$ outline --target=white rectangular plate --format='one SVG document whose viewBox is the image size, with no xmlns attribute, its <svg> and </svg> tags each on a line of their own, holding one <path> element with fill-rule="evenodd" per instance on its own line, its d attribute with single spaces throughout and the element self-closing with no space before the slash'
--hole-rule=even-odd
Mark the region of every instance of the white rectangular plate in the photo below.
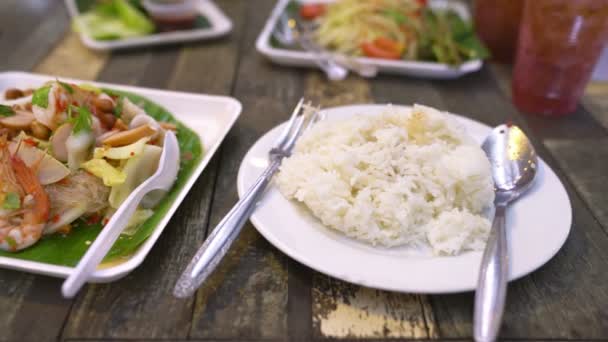
<svg viewBox="0 0 608 342">
<path fill-rule="evenodd" d="M 110 282 L 125 276 L 141 264 L 157 240 L 172 216 L 186 195 L 206 166 L 224 138 L 239 116 L 242 108 L 241 104 L 235 99 L 229 97 L 204 95 L 109 84 L 62 78 L 61 80 L 77 83 L 86 83 L 108 88 L 122 90 L 143 96 L 167 109 L 171 114 L 198 135 L 203 146 L 204 154 L 199 164 L 195 166 L 191 175 L 152 234 L 137 250 L 134 254 L 122 262 L 98 269 L 91 277 L 91 282 Z M 65 278 L 70 274 L 73 268 L 0 256 L 0 267 Z M 56 79 L 55 77 L 21 72 L 5 72 L 0 74 L 0 103 L 3 99 L 4 91 L 8 88 L 32 88 L 37 87 L 47 81 Z"/>
<path fill-rule="evenodd" d="M 174 43 L 208 39 L 218 37 L 226 34 L 230 32 L 232 28 L 232 23 L 228 17 L 210 0 L 198 0 L 197 8 L 201 15 L 207 18 L 210 24 L 209 28 L 194 29 L 174 31 L 150 34 L 146 36 L 115 40 L 96 40 L 80 32 L 80 37 L 84 45 L 92 49 L 99 50 L 108 50 Z M 76 5 L 76 0 L 65 0 L 66 6 L 72 19 L 80 14 Z"/>
<path fill-rule="evenodd" d="M 417 61 L 397 61 L 361 57 L 355 59 L 361 64 L 377 66 L 380 72 L 436 79 L 445 79 L 456 78 L 468 73 L 476 71 L 480 69 L 482 65 L 482 61 L 478 59 L 469 61 L 456 67 L 441 63 Z M 297 51 L 273 47 L 270 43 L 272 33 L 277 24 L 278 19 L 285 9 L 290 0 L 279 0 L 272 12 L 257 40 L 256 47 L 259 52 L 269 58 L 272 62 L 283 65 L 305 67 L 316 67 L 313 54 L 302 51 Z M 443 0 L 432 0 L 428 3 L 432 8 L 443 9 L 451 9 L 455 11 L 464 19 L 470 20 L 471 16 L 466 6 L 459 2 Z M 301 3 L 308 3 L 331 2 L 327 0 L 300 0 Z"/>
</svg>

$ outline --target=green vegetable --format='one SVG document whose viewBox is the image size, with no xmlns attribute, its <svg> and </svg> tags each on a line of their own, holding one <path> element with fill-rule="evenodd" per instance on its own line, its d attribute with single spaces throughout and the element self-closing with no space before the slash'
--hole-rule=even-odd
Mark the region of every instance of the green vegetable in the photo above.
<svg viewBox="0 0 608 342">
<path fill-rule="evenodd" d="M 422 13 L 423 24 L 418 36 L 419 45 L 418 43 L 417 59 L 428 59 L 451 65 L 458 65 L 468 60 L 480 58 L 488 58 L 489 52 L 478 39 L 471 24 L 465 21 L 454 11 L 433 10 L 429 8 L 425 8 Z"/>
<path fill-rule="evenodd" d="M 77 107 L 73 105 L 70 105 L 68 111 L 69 120 L 73 126 L 72 131 L 74 134 L 78 133 L 82 131 L 91 131 L 92 121 L 92 114 L 87 108 L 83 107 Z M 73 117 L 73 111 L 77 112 L 79 114 Z"/>
<path fill-rule="evenodd" d="M 10 236 L 6 236 L 5 239 L 8 243 L 9 245 L 12 249 L 16 249 L 17 247 L 17 242 Z"/>
<path fill-rule="evenodd" d="M 389 9 L 384 12 L 384 14 L 394 20 L 397 24 L 402 25 L 400 24 L 405 24 L 409 21 L 406 15 L 398 11 Z"/>
<path fill-rule="evenodd" d="M 298 1 L 290 1 L 287 5 L 285 10 L 290 18 L 295 18 L 299 17 L 299 13 L 300 5 Z"/>
<path fill-rule="evenodd" d="M 2 206 L 3 209 L 19 209 L 21 205 L 20 198 L 18 194 L 13 192 L 8 192 L 5 196 Z"/>
<path fill-rule="evenodd" d="M 78 87 L 81 89 L 85 90 L 90 91 L 96 94 L 100 94 L 102 92 L 101 89 L 93 85 L 89 84 L 80 84 Z"/>
<path fill-rule="evenodd" d="M 475 35 L 471 35 L 457 42 L 457 47 L 459 51 L 469 59 L 484 59 L 490 57 L 490 52 Z"/>
<path fill-rule="evenodd" d="M 112 96 L 124 96 L 134 103 L 141 103 L 146 113 L 159 121 L 171 122 L 177 125 L 177 134 L 180 150 L 192 152 L 193 159 L 182 159 L 176 181 L 173 187 L 154 210 L 154 214 L 140 226 L 132 236 L 121 236 L 114 245 L 106 257 L 105 261 L 110 261 L 118 258 L 127 257 L 136 251 L 139 246 L 154 232 L 158 224 L 166 214 L 169 208 L 175 200 L 179 191 L 184 187 L 189 177 L 202 160 L 203 152 L 201 143 L 197 134 L 178 122 L 166 109 L 147 99 L 137 95 L 116 90 L 104 89 L 102 90 Z M 64 236 L 59 234 L 47 235 L 33 246 L 17 253 L 0 251 L 0 256 L 57 265 L 70 266 L 75 266 L 87 250 L 90 244 L 97 237 L 103 226 L 99 223 L 88 223 L 84 220 L 79 220 L 72 224 L 72 232 Z"/>
<path fill-rule="evenodd" d="M 116 11 L 123 22 L 128 26 L 132 28 L 141 32 L 150 33 L 154 31 L 154 24 L 142 13 L 137 9 L 131 5 L 128 1 L 122 0 L 114 0 L 113 3 Z"/>
<path fill-rule="evenodd" d="M 95 39 L 100 40 L 122 39 L 137 36 L 142 36 L 154 32 L 154 24 L 141 12 L 126 0 L 111 0 L 111 1 L 100 3 L 75 19 L 73 25 L 74 30 L 78 32 L 83 32 Z"/>
<path fill-rule="evenodd" d="M 5 117 L 9 117 L 15 115 L 15 113 L 11 106 L 3 105 L 0 104 L 0 116 Z"/>
<path fill-rule="evenodd" d="M 113 114 L 118 118 L 120 118 L 122 114 L 123 109 L 124 97 L 120 96 L 117 101 L 115 108 L 114 106 Z"/>
<path fill-rule="evenodd" d="M 65 89 L 68 93 L 73 94 L 74 92 L 74 91 L 73 87 L 66 83 L 62 82 L 57 79 L 57 83 Z"/>
<path fill-rule="evenodd" d="M 47 108 L 48 106 L 48 102 L 49 92 L 51 88 L 51 85 L 47 85 L 37 89 L 33 94 L 32 99 L 32 104 L 43 108 Z"/>
</svg>

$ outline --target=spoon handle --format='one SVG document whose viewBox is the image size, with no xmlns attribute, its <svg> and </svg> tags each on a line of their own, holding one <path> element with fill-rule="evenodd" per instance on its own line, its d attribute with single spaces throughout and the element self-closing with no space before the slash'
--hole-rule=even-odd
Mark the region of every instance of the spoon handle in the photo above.
<svg viewBox="0 0 608 342">
<path fill-rule="evenodd" d="M 148 192 L 147 185 L 149 183 L 144 183 L 131 193 L 131 194 L 124 202 L 101 231 L 75 268 L 62 285 L 62 293 L 65 298 L 73 298 L 84 284 L 88 281 L 91 275 L 102 261 L 121 234 L 127 224 L 130 217 L 132 216 L 144 195 Z"/>
<path fill-rule="evenodd" d="M 474 337 L 476 342 L 486 342 L 495 341 L 498 335 L 504 310 L 507 289 L 508 273 L 508 258 L 505 215 L 506 211 L 506 205 L 502 204 L 496 206 L 496 211 L 490 235 L 486 246 L 481 264 L 478 285 L 475 296 L 474 319 Z"/>
</svg>

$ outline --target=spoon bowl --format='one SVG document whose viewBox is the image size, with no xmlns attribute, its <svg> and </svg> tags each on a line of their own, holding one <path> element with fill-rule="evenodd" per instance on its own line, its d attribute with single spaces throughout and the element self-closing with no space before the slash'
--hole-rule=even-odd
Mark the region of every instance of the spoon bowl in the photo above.
<svg viewBox="0 0 608 342">
<path fill-rule="evenodd" d="M 537 171 L 538 159 L 537 155 L 532 145 L 527 137 L 519 127 L 512 125 L 507 125 L 503 124 L 494 128 L 492 132 L 486 139 L 482 145 L 482 148 L 490 161 L 492 169 L 492 174 L 496 192 L 495 204 L 506 204 L 514 200 L 523 194 L 532 185 Z"/>
</svg>

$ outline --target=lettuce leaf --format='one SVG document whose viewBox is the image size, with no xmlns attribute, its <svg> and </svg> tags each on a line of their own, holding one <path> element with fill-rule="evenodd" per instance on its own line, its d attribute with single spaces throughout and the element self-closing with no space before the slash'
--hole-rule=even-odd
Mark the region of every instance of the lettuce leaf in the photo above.
<svg viewBox="0 0 608 342">
<path fill-rule="evenodd" d="M 141 12 L 127 1 L 123 0 L 112 0 L 112 1 L 100 4 L 94 7 L 90 10 L 75 18 L 73 26 L 74 30 L 78 32 L 82 32 L 97 40 L 105 40 L 122 39 L 137 36 L 142 36 L 154 32 L 154 24 Z"/>
</svg>

